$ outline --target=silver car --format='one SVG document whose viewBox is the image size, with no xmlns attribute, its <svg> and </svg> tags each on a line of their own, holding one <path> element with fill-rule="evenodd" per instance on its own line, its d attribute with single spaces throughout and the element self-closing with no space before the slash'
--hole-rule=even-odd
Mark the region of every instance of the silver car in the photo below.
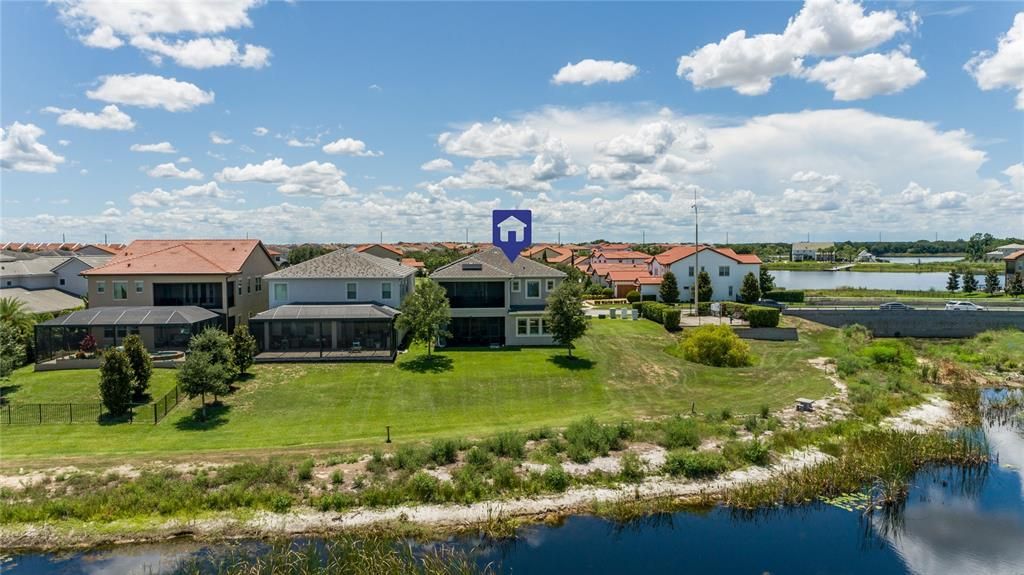
<svg viewBox="0 0 1024 575">
<path fill-rule="evenodd" d="M 945 304 L 945 310 L 950 311 L 985 311 L 986 308 L 969 301 L 950 301 Z"/>
<path fill-rule="evenodd" d="M 908 305 L 901 302 L 890 302 L 879 305 L 880 310 L 894 311 L 898 311 L 913 310 L 914 308 Z"/>
</svg>

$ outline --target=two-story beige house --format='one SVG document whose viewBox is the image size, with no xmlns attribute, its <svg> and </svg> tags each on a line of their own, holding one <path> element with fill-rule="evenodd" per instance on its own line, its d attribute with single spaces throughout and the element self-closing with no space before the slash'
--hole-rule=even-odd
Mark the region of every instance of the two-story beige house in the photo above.
<svg viewBox="0 0 1024 575">
<path fill-rule="evenodd" d="M 88 307 L 195 306 L 215 312 L 222 318 L 224 328 L 231 332 L 237 324 L 247 324 L 249 318 L 268 308 L 268 293 L 263 284 L 263 277 L 277 269 L 266 247 L 258 240 L 135 240 L 106 264 L 81 273 L 88 281 Z"/>
</svg>

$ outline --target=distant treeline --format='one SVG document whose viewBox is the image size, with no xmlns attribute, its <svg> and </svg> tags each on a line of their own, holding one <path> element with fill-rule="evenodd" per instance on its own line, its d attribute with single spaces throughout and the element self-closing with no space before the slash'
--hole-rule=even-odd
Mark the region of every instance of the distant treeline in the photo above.
<svg viewBox="0 0 1024 575">
<path fill-rule="evenodd" d="M 996 238 L 986 234 L 976 234 L 969 239 L 900 241 L 835 242 L 836 252 L 844 252 L 865 250 L 877 256 L 919 256 L 952 254 L 974 256 L 969 259 L 979 259 L 982 255 L 998 246 L 1013 243 L 1024 243 L 1021 238 Z M 745 243 L 728 245 L 738 253 L 753 253 L 760 256 L 785 255 L 791 254 L 791 243 Z"/>
</svg>

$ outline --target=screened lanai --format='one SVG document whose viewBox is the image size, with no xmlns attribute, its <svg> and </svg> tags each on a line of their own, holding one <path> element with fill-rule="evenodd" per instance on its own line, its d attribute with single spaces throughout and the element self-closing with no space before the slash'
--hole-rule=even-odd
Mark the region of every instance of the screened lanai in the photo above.
<svg viewBox="0 0 1024 575">
<path fill-rule="evenodd" d="M 280 306 L 258 314 L 250 320 L 250 329 L 257 341 L 259 353 L 256 361 L 293 361 L 391 360 L 396 356 L 399 339 L 395 324 L 399 311 L 386 305 L 373 304 L 293 304 Z"/>
<path fill-rule="evenodd" d="M 77 311 L 35 325 L 35 338 L 38 363 L 73 354 L 78 351 L 83 340 L 89 333 L 93 336 L 99 349 L 119 346 L 127 335 L 138 333 L 149 351 L 174 350 L 185 350 L 191 337 L 207 327 L 219 327 L 222 323 L 222 318 L 212 311 L 193 306 L 139 306 L 135 307 L 100 307 Z"/>
</svg>

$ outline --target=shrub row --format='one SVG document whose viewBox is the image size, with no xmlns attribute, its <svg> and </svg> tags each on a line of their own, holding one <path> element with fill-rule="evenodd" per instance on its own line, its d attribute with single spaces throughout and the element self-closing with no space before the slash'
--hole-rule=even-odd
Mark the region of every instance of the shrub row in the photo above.
<svg viewBox="0 0 1024 575">
<path fill-rule="evenodd" d="M 731 302 L 721 302 L 723 313 L 726 315 L 730 315 L 738 319 L 744 319 L 748 321 L 751 327 L 777 327 L 780 320 L 780 311 L 776 308 Z"/>
<path fill-rule="evenodd" d="M 669 305 L 653 301 L 646 301 L 633 304 L 634 308 L 639 309 L 643 318 L 650 320 L 663 325 L 668 331 L 677 331 L 679 327 L 681 311 Z"/>
<path fill-rule="evenodd" d="M 779 302 L 794 303 L 801 303 L 805 301 L 805 292 L 798 290 L 775 290 L 766 292 L 761 296 L 765 299 L 771 299 Z"/>
</svg>

